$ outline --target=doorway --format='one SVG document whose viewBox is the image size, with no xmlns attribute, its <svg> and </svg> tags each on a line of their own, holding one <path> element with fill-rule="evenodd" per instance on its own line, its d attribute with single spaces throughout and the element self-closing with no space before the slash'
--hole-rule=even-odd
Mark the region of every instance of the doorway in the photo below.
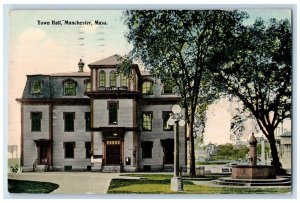
<svg viewBox="0 0 300 203">
<path fill-rule="evenodd" d="M 105 161 L 106 159 L 106 165 L 120 165 L 121 163 L 121 142 L 118 140 L 110 140 L 106 141 L 106 156 Z"/>
<path fill-rule="evenodd" d="M 43 165 L 47 165 L 48 163 L 48 155 L 47 157 L 48 151 L 48 144 L 45 143 L 41 143 L 39 147 L 39 164 Z"/>
<path fill-rule="evenodd" d="M 174 164 L 174 139 L 164 139 L 166 140 L 161 140 L 161 141 L 163 148 L 164 155 L 164 159 L 163 161 L 164 165 L 173 164 Z"/>
</svg>

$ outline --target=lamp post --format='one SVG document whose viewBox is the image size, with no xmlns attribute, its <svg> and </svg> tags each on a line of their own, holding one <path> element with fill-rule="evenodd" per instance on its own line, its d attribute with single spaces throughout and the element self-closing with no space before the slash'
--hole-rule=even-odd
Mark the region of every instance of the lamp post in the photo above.
<svg viewBox="0 0 300 203">
<path fill-rule="evenodd" d="M 176 191 L 183 191 L 183 183 L 182 179 L 179 174 L 179 125 L 182 126 L 186 125 L 185 124 L 185 122 L 183 119 L 183 115 L 179 112 L 181 112 L 181 107 L 178 105 L 174 105 L 172 108 L 173 115 L 169 118 L 168 123 L 168 125 L 174 126 L 174 152 L 175 150 L 174 159 L 174 175 L 172 179 L 171 180 L 171 190 Z"/>
</svg>

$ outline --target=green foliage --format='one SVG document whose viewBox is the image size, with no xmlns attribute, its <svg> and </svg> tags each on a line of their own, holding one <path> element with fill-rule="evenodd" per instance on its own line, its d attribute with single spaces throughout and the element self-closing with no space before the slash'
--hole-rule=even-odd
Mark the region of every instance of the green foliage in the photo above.
<svg viewBox="0 0 300 203">
<path fill-rule="evenodd" d="M 288 20 L 284 20 L 278 21 L 272 18 L 268 24 L 258 18 L 253 25 L 247 26 L 240 26 L 237 31 L 236 37 L 228 38 L 227 41 L 228 46 L 223 48 L 213 61 L 214 62 L 215 80 L 223 86 L 224 91 L 237 97 L 244 103 L 244 112 L 256 119 L 260 129 L 268 139 L 271 144 L 273 163 L 278 170 L 281 165 L 279 161 L 277 150 L 275 143 L 274 132 L 278 125 L 286 119 L 291 118 L 291 91 L 292 69 L 292 44 L 291 25 Z"/>
<path fill-rule="evenodd" d="M 10 167 L 11 166 L 20 165 L 20 159 L 18 158 L 9 158 L 8 161 L 8 166 Z"/>
<path fill-rule="evenodd" d="M 8 191 L 11 193 L 49 193 L 53 191 L 59 187 L 59 185 L 52 183 L 46 182 L 28 181 L 22 180 L 18 180 L 8 179 Z"/>
<path fill-rule="evenodd" d="M 267 141 L 265 144 L 265 154 L 270 154 L 270 145 Z M 257 155 L 260 156 L 261 156 L 261 143 L 258 143 L 257 146 Z"/>
<path fill-rule="evenodd" d="M 221 145 L 218 145 L 218 149 L 217 153 L 214 157 L 214 160 L 218 159 L 233 160 L 245 159 L 245 158 L 249 151 L 249 148 L 246 146 L 241 146 L 237 147 L 231 144 L 225 144 Z"/>
<path fill-rule="evenodd" d="M 20 159 L 18 158 L 11 158 L 9 159 L 8 160 L 8 171 L 15 173 L 17 173 L 19 169 L 20 163 Z"/>
<path fill-rule="evenodd" d="M 244 104 L 246 108 L 250 110 L 252 114 L 256 118 L 261 129 L 266 136 L 269 135 L 268 131 L 276 128 L 280 122 L 291 116 L 291 60 L 292 56 L 291 37 L 291 25 L 287 20 L 278 22 L 273 18 L 268 25 L 259 18 L 254 25 L 240 28 L 240 33 L 235 40 L 235 47 L 227 47 L 227 55 L 223 57 L 232 61 L 221 64 L 220 60 L 217 76 L 218 80 L 224 84 L 224 88 L 228 92 L 239 97 Z"/>
<path fill-rule="evenodd" d="M 123 174 L 125 175 L 121 174 L 121 176 L 139 177 L 141 177 L 145 179 L 152 180 L 163 180 L 170 179 L 174 176 L 171 175 L 157 174 Z"/>
<path fill-rule="evenodd" d="M 227 46 L 224 42 L 227 37 L 231 36 L 236 29 L 247 15 L 243 13 L 235 11 L 211 10 L 129 10 L 124 13 L 126 18 L 125 23 L 128 27 L 130 32 L 126 33 L 127 40 L 133 44 L 133 49 L 128 56 L 128 61 L 133 60 L 137 60 L 143 63 L 148 70 L 156 77 L 161 79 L 163 83 L 171 83 L 177 86 L 177 91 L 180 95 L 182 99 L 182 105 L 186 113 L 185 117 L 189 126 L 189 130 L 191 166 L 191 174 L 195 174 L 194 141 L 195 131 L 204 132 L 207 106 L 219 97 L 215 81 L 211 79 L 213 76 L 209 70 L 213 62 L 215 53 L 220 50 L 220 46 Z M 202 127 L 197 126 L 198 122 Z"/>
</svg>

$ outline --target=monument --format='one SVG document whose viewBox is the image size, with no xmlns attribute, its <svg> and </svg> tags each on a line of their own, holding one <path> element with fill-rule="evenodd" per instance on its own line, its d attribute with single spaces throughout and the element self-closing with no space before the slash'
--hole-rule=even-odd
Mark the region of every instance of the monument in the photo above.
<svg viewBox="0 0 300 203">
<path fill-rule="evenodd" d="M 290 177 L 276 177 L 276 171 L 274 166 L 270 165 L 257 165 L 257 141 L 253 133 L 249 141 L 250 146 L 249 157 L 249 161 L 250 161 L 249 165 L 232 165 L 232 173 L 230 177 L 226 177 L 216 180 L 212 181 L 217 184 L 224 185 L 247 186 L 291 186 L 291 181 Z"/>
<path fill-rule="evenodd" d="M 276 171 L 274 166 L 268 165 L 257 165 L 257 141 L 254 135 L 254 133 L 252 133 L 252 135 L 249 141 L 250 146 L 249 157 L 250 164 L 248 165 L 233 165 L 232 168 L 232 173 L 231 178 L 236 179 L 275 179 L 276 177 Z"/>
</svg>

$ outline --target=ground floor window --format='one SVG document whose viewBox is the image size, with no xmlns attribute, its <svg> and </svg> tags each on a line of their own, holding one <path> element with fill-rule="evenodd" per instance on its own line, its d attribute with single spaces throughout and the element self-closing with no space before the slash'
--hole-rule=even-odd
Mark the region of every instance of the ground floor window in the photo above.
<svg viewBox="0 0 300 203">
<path fill-rule="evenodd" d="M 74 158 L 74 154 L 75 142 L 65 142 L 64 145 L 64 150 L 65 158 Z"/>
<path fill-rule="evenodd" d="M 141 143 L 142 149 L 142 158 L 152 158 L 152 154 L 153 142 L 151 141 L 144 141 Z"/>
<path fill-rule="evenodd" d="M 85 127 L 87 132 L 90 131 L 91 131 L 91 118 L 90 120 L 91 115 L 90 112 L 85 112 Z"/>
</svg>

